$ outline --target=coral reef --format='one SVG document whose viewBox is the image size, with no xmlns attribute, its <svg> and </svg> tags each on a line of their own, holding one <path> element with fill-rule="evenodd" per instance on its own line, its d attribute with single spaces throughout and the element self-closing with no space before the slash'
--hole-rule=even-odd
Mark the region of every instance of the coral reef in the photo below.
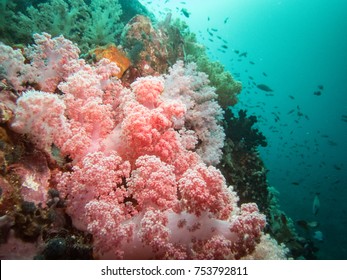
<svg viewBox="0 0 347 280">
<path fill-rule="evenodd" d="M 266 147 L 267 145 L 266 138 L 258 129 L 253 127 L 257 120 L 256 116 L 251 116 L 247 117 L 246 110 L 239 110 L 238 114 L 238 118 L 234 115 L 230 107 L 225 110 L 225 131 L 227 138 L 231 139 L 235 146 L 239 149 L 254 150 L 258 146 Z"/>
<path fill-rule="evenodd" d="M 1 24 L 2 30 L 0 40 L 8 44 L 26 44 L 30 43 L 32 34 L 39 32 L 46 32 L 54 36 L 62 35 L 78 44 L 81 50 L 85 52 L 89 49 L 98 45 L 105 45 L 108 43 L 115 43 L 123 27 L 120 17 L 122 14 L 122 8 L 117 0 L 107 0 L 103 1 L 95 0 L 86 1 L 82 0 L 51 0 L 33 5 L 18 5 L 13 1 L 8 1 L 4 7 L 4 19 L 7 24 Z M 28 7 L 24 10 L 17 10 L 17 7 Z"/>
<path fill-rule="evenodd" d="M 231 109 L 227 108 L 225 115 L 224 126 L 226 134 L 226 140 L 223 149 L 223 156 L 218 167 L 226 179 L 227 183 L 234 186 L 234 190 L 239 194 L 239 203 L 244 203 L 255 202 L 259 207 L 260 211 L 266 215 L 267 219 L 267 225 L 264 231 L 269 234 L 281 244 L 285 244 L 288 250 L 287 255 L 292 258 L 298 259 L 314 259 L 315 249 L 310 241 L 303 238 L 297 234 L 293 222 L 280 208 L 278 203 L 276 190 L 267 183 L 267 170 L 257 150 L 258 145 L 266 146 L 266 137 L 258 130 L 253 127 L 258 119 L 254 116 L 247 117 L 245 109 L 238 112 L 239 118 L 235 117 Z M 268 246 L 271 246 L 272 241 L 269 241 Z M 258 253 L 254 252 L 255 256 Z"/>
<path fill-rule="evenodd" d="M 99 1 L 95 0 L 47 0 L 15 1 L 0 1 L 4 15 L 0 20 L 0 188 L 0 255 L 8 259 L 257 259 L 314 258 L 314 246 L 296 234 L 291 220 L 279 208 L 274 189 L 268 186 L 266 179 L 267 171 L 257 151 L 258 146 L 266 146 L 266 138 L 254 126 L 257 120 L 241 109 L 236 117 L 229 107 L 235 104 L 242 87 L 222 65 L 209 59 L 204 48 L 184 22 L 172 19 L 170 12 L 161 23 L 136 0 Z"/>
<path fill-rule="evenodd" d="M 27 152 L 19 159 L 7 166 L 2 185 L 3 192 L 2 201 L 12 201 L 16 197 L 20 215 L 29 215 L 22 224 L 7 218 L 19 215 L 17 207 L 2 216 L 8 232 L 7 243 L 27 241 L 21 236 L 10 237 L 12 231 L 21 225 L 19 232 L 33 232 L 32 241 L 37 241 L 36 258 L 74 258 L 91 257 L 91 251 L 87 239 L 71 240 L 71 232 L 84 232 L 91 236 L 92 258 L 105 259 L 239 259 L 257 252 L 264 252 L 261 258 L 283 258 L 286 250 L 264 236 L 266 221 L 255 203 L 244 203 L 237 207 L 238 196 L 226 183 L 224 176 L 214 165 L 219 163 L 225 134 L 221 125 L 222 111 L 215 99 L 217 95 L 209 85 L 207 75 L 196 70 L 196 65 L 179 62 L 172 66 L 167 75 L 140 77 L 127 88 L 113 75 L 120 70 L 115 63 L 105 59 L 90 65 L 78 56 L 78 48 L 63 37 L 52 38 L 47 34 L 35 35 L 36 44 L 24 49 L 22 56 L 18 53 L 15 61 L 19 69 L 42 70 L 50 73 L 19 79 L 16 72 L 10 71 L 12 56 L 3 55 L 5 83 L 16 84 L 16 88 L 6 89 L 1 93 L 3 106 L 10 110 L 14 116 L 3 123 L 5 130 L 16 135 L 17 141 L 22 142 Z M 35 228 L 31 221 L 33 213 L 40 213 L 36 220 L 46 213 L 52 213 Z M 54 55 L 56 43 L 64 56 Z M 63 67 L 50 67 L 63 59 Z M 15 195 L 5 190 L 15 187 Z M 266 253 L 260 249 L 265 246 L 269 249 Z M 10 176 L 18 178 L 11 181 Z"/>
</svg>

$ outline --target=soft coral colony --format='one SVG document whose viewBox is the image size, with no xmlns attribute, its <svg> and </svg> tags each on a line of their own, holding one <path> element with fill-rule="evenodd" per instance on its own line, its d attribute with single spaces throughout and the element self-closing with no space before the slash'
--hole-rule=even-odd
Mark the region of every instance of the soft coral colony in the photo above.
<svg viewBox="0 0 347 280">
<path fill-rule="evenodd" d="M 139 76 L 128 84 L 117 77 L 120 70 L 117 62 L 104 58 L 91 62 L 81 59 L 78 46 L 62 36 L 52 38 L 48 33 L 35 33 L 34 44 L 22 49 L 16 49 L 0 43 L 0 59 L 3 75 L 1 98 L 2 126 L 2 138 L 8 147 L 17 150 L 7 162 L 1 178 L 2 197 L 1 212 L 2 243 L 0 250 L 1 258 L 26 258 L 48 254 L 50 235 L 70 243 L 73 235 L 78 246 L 92 244 L 92 257 L 98 259 L 198 259 L 285 258 L 286 249 L 263 232 L 267 220 L 255 203 L 244 203 L 238 206 L 238 197 L 216 166 L 220 163 L 225 136 L 222 125 L 223 111 L 217 101 L 218 97 L 214 88 L 210 86 L 207 74 L 198 71 L 196 63 L 179 60 L 165 72 Z M 70 238 L 62 238 L 61 228 L 71 232 Z M 14 202 L 20 206 L 8 206 Z M 22 245 L 30 243 L 29 248 Z"/>
</svg>

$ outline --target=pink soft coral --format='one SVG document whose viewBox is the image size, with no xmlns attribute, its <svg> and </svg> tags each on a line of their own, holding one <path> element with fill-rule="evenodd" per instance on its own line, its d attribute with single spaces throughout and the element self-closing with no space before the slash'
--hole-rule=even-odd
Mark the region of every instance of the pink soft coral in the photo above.
<svg viewBox="0 0 347 280">
<path fill-rule="evenodd" d="M 89 65 L 75 56 L 78 52 L 73 45 L 61 37 L 52 39 L 47 34 L 36 36 L 37 46 L 31 48 L 31 67 L 44 71 L 35 79 L 49 92 L 33 91 L 24 92 L 17 102 L 12 128 L 19 133 L 26 134 L 36 147 L 48 153 L 53 143 L 62 153 L 72 159 L 70 170 L 61 170 L 55 177 L 57 187 L 66 202 L 66 211 L 70 216 L 75 227 L 93 234 L 95 258 L 109 258 L 205 259 L 238 259 L 252 253 L 261 239 L 266 218 L 259 213 L 255 204 L 247 204 L 237 207 L 237 195 L 226 184 L 224 177 L 213 165 L 219 162 L 224 134 L 219 122 L 223 112 L 216 102 L 213 88 L 208 86 L 207 76 L 196 71 L 194 63 L 186 67 L 179 61 L 166 76 L 140 78 L 128 88 L 124 88 L 120 81 L 110 76 L 119 70 L 114 63 L 104 60 L 95 65 Z M 45 53 L 51 54 L 50 59 L 45 60 Z M 58 47 L 68 50 L 65 55 Z M 58 61 L 65 65 L 54 65 Z M 58 88 L 61 95 L 56 94 Z"/>
<path fill-rule="evenodd" d="M 34 80 L 39 86 L 42 91 L 48 91 L 53 92 L 59 83 L 78 70 L 84 65 L 84 61 L 78 59 L 80 51 L 77 46 L 70 41 L 61 36 L 52 39 L 50 35 L 46 33 L 38 34 L 37 33 L 33 35 L 35 43 L 34 45 L 28 47 L 25 51 L 26 57 L 31 61 L 30 65 L 34 75 Z"/>
<path fill-rule="evenodd" d="M 17 101 L 17 106 L 15 110 L 15 117 L 11 126 L 14 131 L 28 135 L 31 141 L 36 144 L 38 148 L 47 151 L 45 152 L 50 152 L 52 144 L 61 145 L 65 139 L 64 135 L 69 131 L 69 125 L 65 116 L 65 104 L 61 97 L 49 93 L 32 90 L 23 93 L 23 94 Z"/>
<path fill-rule="evenodd" d="M 136 160 L 135 168 L 132 172 L 131 176 L 127 183 L 130 196 L 137 201 L 137 208 L 140 212 L 148 208 L 153 208 L 162 210 L 166 209 L 177 208 L 178 204 L 177 193 L 177 187 L 176 178 L 173 171 L 174 170 L 173 166 L 166 164 L 156 157 L 147 155 L 140 157 Z"/>
</svg>

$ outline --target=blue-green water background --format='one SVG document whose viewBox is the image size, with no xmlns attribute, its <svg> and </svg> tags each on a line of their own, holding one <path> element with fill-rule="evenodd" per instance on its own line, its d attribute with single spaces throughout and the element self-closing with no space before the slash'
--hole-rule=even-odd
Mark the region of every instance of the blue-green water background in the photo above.
<svg viewBox="0 0 347 280">
<path fill-rule="evenodd" d="M 187 22 L 191 30 L 198 35 L 198 40 L 207 47 L 209 56 L 215 60 L 219 60 L 244 85 L 237 108 L 243 108 L 258 116 L 258 126 L 267 138 L 269 146 L 260 150 L 268 172 L 268 182 L 280 192 L 279 197 L 281 208 L 295 221 L 300 220 L 317 221 L 324 238 L 323 242 L 315 241 L 320 250 L 317 255 L 322 259 L 347 259 L 347 163 L 347 123 L 341 120 L 341 115 L 347 115 L 347 0 L 317 0 L 313 1 L 295 0 L 220 0 L 209 1 L 193 0 L 188 1 L 162 0 L 140 1 L 159 17 L 164 18 L 169 11 Z M 312 212 L 313 198 L 318 191 L 321 206 L 316 217 Z M 258 84 L 263 83 L 272 88 L 273 92 L 269 95 L 253 86 L 253 80 Z M 314 231 L 307 232 L 298 230 L 308 238 L 312 238 Z M 318 90 L 318 85 L 324 85 L 321 96 L 313 93 Z M 182 7 L 191 13 L 188 18 L 182 13 Z M 212 38 L 208 33 L 212 28 L 217 30 Z M 239 56 L 241 52 L 247 52 L 247 57 Z M 228 49 L 221 48 L 226 40 Z"/>
</svg>

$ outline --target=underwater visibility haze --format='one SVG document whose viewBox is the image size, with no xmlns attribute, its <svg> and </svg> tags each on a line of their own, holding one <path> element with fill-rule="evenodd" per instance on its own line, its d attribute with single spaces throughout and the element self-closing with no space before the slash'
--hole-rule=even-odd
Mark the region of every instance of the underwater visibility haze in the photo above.
<svg viewBox="0 0 347 280">
<path fill-rule="evenodd" d="M 217 0 L 213 1 L 137 0 L 40 0 L 22 1 L 0 0 L 0 165 L 0 228 L 0 259 L 334 259 L 347 259 L 347 164 L 347 36 L 347 2 L 339 0 Z"/>
</svg>

